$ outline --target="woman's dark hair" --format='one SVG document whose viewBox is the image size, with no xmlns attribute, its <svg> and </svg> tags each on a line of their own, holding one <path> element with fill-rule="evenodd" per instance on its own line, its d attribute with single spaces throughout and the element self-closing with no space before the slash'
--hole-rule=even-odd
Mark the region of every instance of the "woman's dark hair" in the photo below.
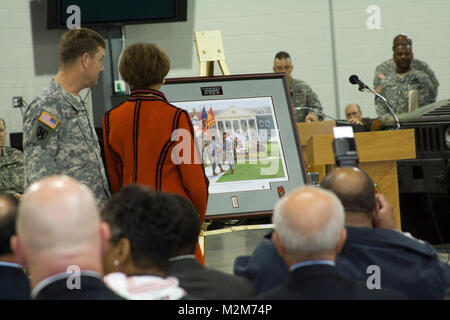
<svg viewBox="0 0 450 320">
<path fill-rule="evenodd" d="M 135 43 L 126 47 L 120 59 L 119 67 L 119 71 L 125 81 L 130 85 L 131 89 L 145 89 L 152 85 L 158 84 L 162 84 L 166 76 L 170 69 L 170 59 L 165 51 L 155 44 L 149 43 Z"/>
<path fill-rule="evenodd" d="M 102 210 L 102 219 L 109 224 L 111 231 L 111 242 L 116 243 L 122 238 L 126 238 L 130 241 L 133 263 L 142 268 L 155 266 L 163 270 L 167 267 L 169 258 L 175 255 L 183 238 L 187 239 L 184 233 L 185 215 L 184 201 L 188 201 L 180 196 L 173 194 L 153 191 L 147 187 L 136 185 L 128 185 L 115 194 Z"/>
</svg>

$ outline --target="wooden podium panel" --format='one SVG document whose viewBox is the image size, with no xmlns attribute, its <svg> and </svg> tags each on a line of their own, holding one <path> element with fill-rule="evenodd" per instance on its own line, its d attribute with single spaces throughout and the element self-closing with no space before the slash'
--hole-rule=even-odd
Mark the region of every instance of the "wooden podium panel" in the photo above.
<svg viewBox="0 0 450 320">
<path fill-rule="evenodd" d="M 328 121 L 320 121 L 311 123 L 303 122 L 297 123 L 297 130 L 305 166 L 308 171 L 315 172 L 319 172 L 319 183 L 326 174 L 326 165 L 316 165 L 311 162 L 308 157 L 307 150 L 307 144 L 310 138 L 315 135 L 325 135 L 334 133 L 332 128 L 336 126 L 336 122 L 333 119 Z"/>
<path fill-rule="evenodd" d="M 416 158 L 414 138 L 414 129 L 407 129 L 405 130 L 398 130 L 378 131 L 354 133 L 360 163 L 367 162 L 384 161 Z M 307 160 L 315 165 L 335 164 L 333 151 L 332 147 L 333 135 L 316 135 L 311 137 L 307 144 Z"/>
<path fill-rule="evenodd" d="M 333 129 L 336 125 L 336 121 L 332 120 L 327 121 L 321 121 L 312 123 L 302 122 L 297 123 L 297 130 L 301 146 L 305 146 L 306 147 L 309 140 L 312 136 L 321 135 L 333 134 Z"/>
<path fill-rule="evenodd" d="M 412 159 L 416 157 L 414 129 L 408 129 L 406 130 L 401 130 L 379 131 L 355 133 L 355 138 L 359 159 L 359 168 L 367 173 L 378 186 L 380 193 L 383 193 L 391 204 L 393 208 L 397 228 L 401 230 L 400 208 L 398 190 L 398 181 L 396 160 L 403 159 Z M 311 135 L 306 146 L 306 164 L 315 167 L 327 166 L 327 171 L 331 171 L 335 166 L 335 162 L 332 144 L 334 137 L 331 133 L 324 135 Z M 323 173 L 319 172 L 320 181 L 324 177 Z"/>
</svg>

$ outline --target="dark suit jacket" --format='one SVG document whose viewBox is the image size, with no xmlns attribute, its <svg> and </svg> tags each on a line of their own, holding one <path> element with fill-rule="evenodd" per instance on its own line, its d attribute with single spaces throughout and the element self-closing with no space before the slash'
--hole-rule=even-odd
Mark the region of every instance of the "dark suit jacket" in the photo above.
<svg viewBox="0 0 450 320">
<path fill-rule="evenodd" d="M 192 258 L 186 258 L 171 262 L 167 271 L 167 275 L 178 278 L 180 287 L 186 290 L 190 297 L 202 299 L 249 299 L 255 296 L 256 292 L 252 283 L 246 279 L 203 267 L 199 262 Z"/>
<path fill-rule="evenodd" d="M 279 256 L 272 239 L 264 239 L 257 247 L 251 256 L 239 256 L 235 259 L 234 266 L 234 274 L 250 280 L 254 285 L 258 294 L 275 288 L 287 281 L 289 273 L 288 267 L 281 256 Z"/>
<path fill-rule="evenodd" d="M 297 268 L 290 273 L 287 283 L 279 287 L 261 294 L 256 298 L 263 300 L 300 300 L 304 299 L 323 300 L 351 300 L 360 299 L 364 300 L 385 299 L 406 299 L 404 295 L 392 291 L 380 289 L 369 290 L 364 283 L 347 279 L 339 275 L 333 266 L 326 265 L 314 265 Z"/>
<path fill-rule="evenodd" d="M 34 299 L 39 300 L 124 300 L 107 287 L 102 280 L 96 277 L 85 275 L 81 275 L 80 285 L 80 289 L 68 289 L 67 284 L 67 278 L 61 279 L 51 283 L 44 287 L 39 291 Z"/>
<path fill-rule="evenodd" d="M 22 269 L 6 266 L 0 266 L 0 300 L 29 300 L 31 291 L 30 287 L 30 283 L 28 278 Z"/>
<path fill-rule="evenodd" d="M 450 266 L 440 260 L 435 250 L 429 243 L 408 237 L 398 231 L 382 229 L 372 229 L 347 226 L 347 240 L 336 262 L 336 267 L 339 273 L 347 277 L 357 280 L 363 280 L 368 278 L 367 268 L 371 265 L 378 265 L 381 270 L 381 288 L 387 288 L 404 292 L 410 299 L 442 299 L 450 283 Z"/>
<path fill-rule="evenodd" d="M 428 243 L 410 238 L 394 230 L 374 229 L 346 226 L 347 232 L 347 240 L 336 260 L 336 270 L 342 275 L 348 278 L 365 282 L 371 274 L 367 272 L 368 266 L 375 265 L 380 266 L 381 274 L 381 287 L 402 292 L 410 299 L 442 299 L 446 290 L 450 285 L 450 266 L 440 261 L 433 247 Z M 272 240 L 264 240 L 255 250 L 251 256 L 238 257 L 235 262 L 234 269 L 235 274 L 251 280 L 255 285 L 259 293 L 273 289 L 287 281 L 289 273 L 287 266 L 277 252 Z"/>
</svg>

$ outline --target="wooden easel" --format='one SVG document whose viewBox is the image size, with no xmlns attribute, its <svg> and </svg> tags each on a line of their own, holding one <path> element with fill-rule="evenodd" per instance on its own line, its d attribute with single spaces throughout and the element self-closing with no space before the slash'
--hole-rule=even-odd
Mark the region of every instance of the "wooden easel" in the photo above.
<svg viewBox="0 0 450 320">
<path fill-rule="evenodd" d="M 219 65 L 223 75 L 230 75 L 230 73 L 225 60 L 224 50 L 222 41 L 221 30 L 214 30 L 210 31 L 204 31 L 194 32 L 194 40 L 196 45 L 198 60 L 199 58 L 199 76 L 214 76 L 214 62 L 217 61 Z"/>
</svg>

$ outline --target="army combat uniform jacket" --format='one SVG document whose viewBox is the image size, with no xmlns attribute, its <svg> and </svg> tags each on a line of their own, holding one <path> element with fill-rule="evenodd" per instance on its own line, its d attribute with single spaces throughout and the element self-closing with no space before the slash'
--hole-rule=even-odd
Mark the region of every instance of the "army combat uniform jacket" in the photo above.
<svg viewBox="0 0 450 320">
<path fill-rule="evenodd" d="M 440 84 L 433 71 L 429 68 L 428 64 L 422 61 L 417 59 L 413 59 L 411 63 L 411 69 L 423 72 L 428 76 L 432 84 L 431 99 L 435 100 L 437 98 L 438 88 Z M 391 73 L 395 73 L 397 67 L 393 58 L 387 60 L 381 64 L 376 67 L 373 84 L 376 89 L 380 84 L 383 75 L 386 75 Z"/>
<path fill-rule="evenodd" d="M 421 107 L 434 102 L 433 85 L 429 77 L 423 72 L 411 69 L 403 78 L 398 76 L 396 72 L 386 74 L 379 74 L 380 81 L 378 86 L 374 89 L 380 94 L 383 95 L 392 107 L 394 113 L 399 114 L 408 113 L 408 95 L 410 90 L 417 90 L 419 95 L 418 104 Z M 384 104 L 379 98 L 375 98 L 376 110 L 380 118 L 390 114 Z"/>
<path fill-rule="evenodd" d="M 0 191 L 10 193 L 17 193 L 22 194 L 24 191 L 24 174 L 23 155 L 21 151 L 14 148 L 8 147 L 2 147 L 1 152 L 2 154 L 0 160 Z"/>
<path fill-rule="evenodd" d="M 305 109 L 301 110 L 294 110 L 295 118 L 297 122 L 304 122 L 306 117 L 310 113 L 314 113 L 320 120 L 323 117 L 318 113 L 314 111 L 314 109 L 319 110 L 317 111 L 322 112 L 322 107 L 319 99 L 317 95 L 313 91 L 310 86 L 303 81 L 291 77 L 290 91 L 294 108 L 299 107 L 304 107 L 315 108 L 310 110 Z"/>
<path fill-rule="evenodd" d="M 97 137 L 93 126 L 88 117 L 86 106 L 84 102 L 63 89 L 59 84 L 52 80 L 49 86 L 45 88 L 42 92 L 30 105 L 25 112 L 23 125 L 24 137 L 25 185 L 27 186 L 44 177 L 56 174 L 64 174 L 76 179 L 91 188 L 95 195 L 99 205 L 103 205 L 110 197 L 108 182 L 106 178 Z"/>
</svg>

